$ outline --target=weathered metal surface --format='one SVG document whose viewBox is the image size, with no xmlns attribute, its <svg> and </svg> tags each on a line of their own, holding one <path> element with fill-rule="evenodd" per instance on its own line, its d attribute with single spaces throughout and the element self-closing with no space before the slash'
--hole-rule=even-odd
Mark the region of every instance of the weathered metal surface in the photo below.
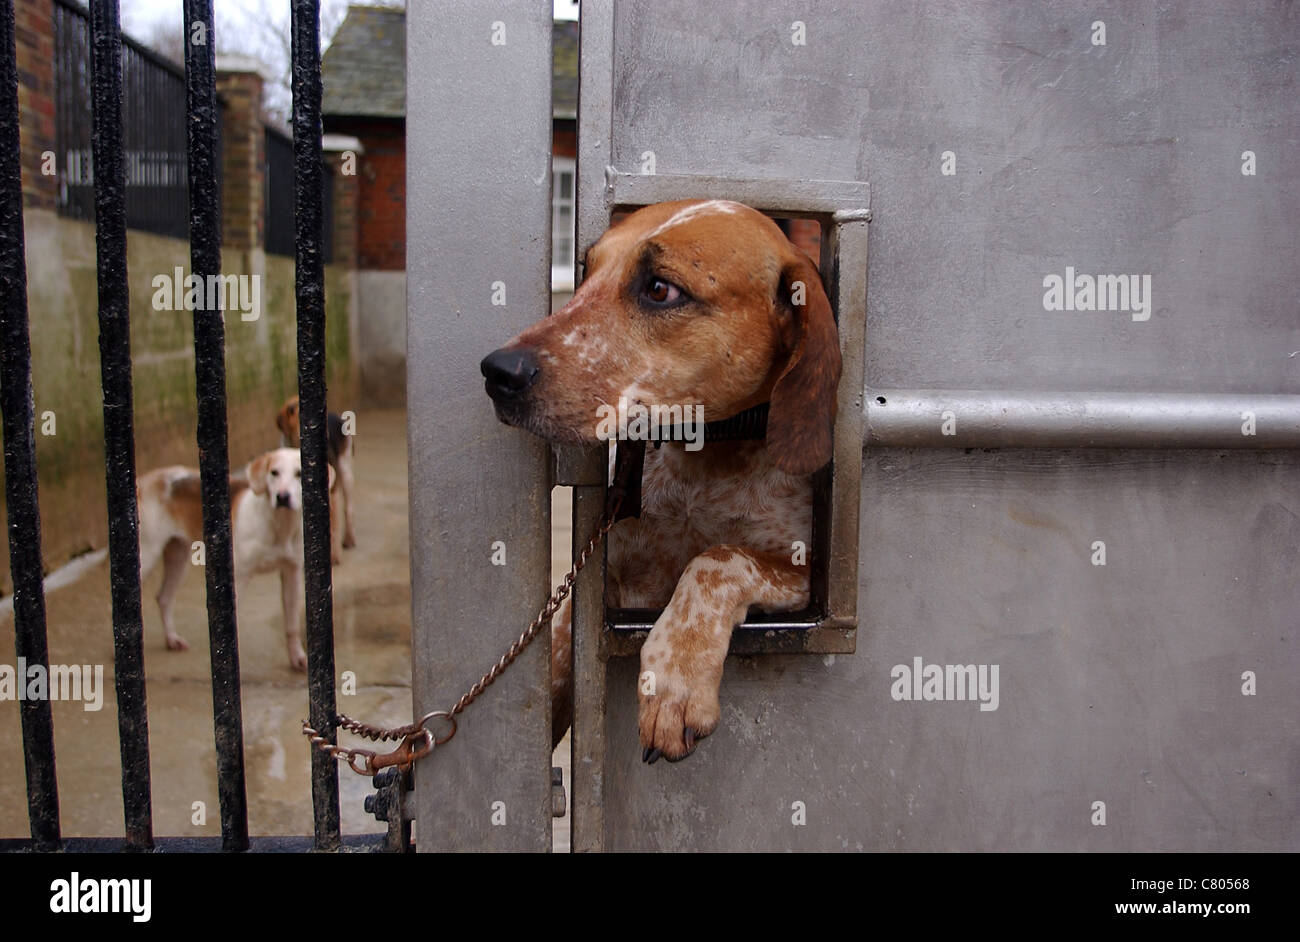
<svg viewBox="0 0 1300 942">
<path fill-rule="evenodd" d="M 99 333 L 103 402 L 114 648 L 114 671 L 121 757 L 126 848 L 145 851 L 153 846 L 148 730 L 144 668 L 134 444 L 125 204 L 126 184 L 122 126 L 121 35 L 117 0 L 106 0 L 91 7 L 93 145 Z"/>
<path fill-rule="evenodd" d="M 32 381 L 20 153 L 20 119 L 18 104 L 14 6 L 12 0 L 0 0 L 0 415 L 3 419 L 4 476 L 10 564 L 14 591 L 15 657 L 30 665 L 49 667 L 35 448 L 35 418 Z M 33 846 L 40 850 L 56 850 L 61 838 L 51 706 L 46 699 L 24 699 L 20 705 L 29 820 Z"/>
<path fill-rule="evenodd" d="M 720 170 L 714 174 L 626 173 L 607 166 L 605 196 L 608 206 L 640 206 L 683 199 L 728 199 L 742 202 L 776 215 L 784 213 L 801 215 L 870 214 L 870 186 L 867 182 L 850 180 L 768 179 L 742 179 L 730 177 Z M 869 221 L 869 215 L 854 215 L 862 221 Z"/>
<path fill-rule="evenodd" d="M 248 849 L 248 834 L 240 678 L 233 573 L 225 376 L 225 331 L 223 311 L 196 307 L 193 313 L 198 446 L 205 552 L 205 575 L 220 816 L 224 850 L 235 852 Z M 218 104 L 215 89 L 215 40 L 202 43 L 185 42 L 191 261 L 191 272 L 206 284 L 210 276 L 221 275 L 221 203 L 216 162 L 220 156 Z M 214 37 L 212 0 L 185 0 L 185 35 Z"/>
<path fill-rule="evenodd" d="M 1176 421 L 1156 419 L 1155 396 L 1258 402 L 1256 436 L 1279 435 L 1299 390 L 1295 252 L 1300 156 L 1288 138 L 1299 117 L 1292 87 L 1299 42 L 1289 6 L 1143 3 L 1097 9 L 1071 1 L 1032 5 L 735 3 L 720 6 L 667 1 L 584 4 L 583 15 L 611 19 L 612 45 L 583 42 L 583 95 L 607 56 L 609 135 L 579 145 L 609 158 L 579 166 L 579 199 L 605 192 L 607 173 L 638 174 L 652 154 L 656 174 L 796 180 L 869 180 L 872 192 L 865 390 L 904 391 L 969 390 L 970 429 L 990 444 L 1135 444 L 1143 429 L 1161 440 L 1162 450 L 867 449 L 861 488 L 860 628 L 854 657 L 733 656 L 723 677 L 723 726 L 683 764 L 644 766 L 636 739 L 636 661 L 612 657 L 605 675 L 602 832 L 587 844 L 612 849 L 837 849 L 1276 850 L 1300 847 L 1296 770 L 1300 663 L 1290 638 L 1300 600 L 1295 451 L 1266 449 L 1225 450 L 1242 417 L 1220 432 L 1198 408 Z M 894 700 L 892 668 L 925 663 L 1000 666 L 1000 704 Z M 1148 311 L 1049 310 L 1045 279 L 1067 273 L 1151 275 Z M 1059 405 L 1109 401 L 1107 429 Z M 1026 411 L 1005 420 L 991 410 L 1010 397 Z M 584 807 L 575 753 L 574 819 Z M 1093 45 L 1094 22 L 1105 21 L 1106 45 Z M 1242 175 L 1246 150 L 1257 158 L 1257 175 Z M 1247 670 L 1259 683 L 1255 696 L 1242 693 Z M 1169 450 L 1198 442 L 1220 450 Z"/>
<path fill-rule="evenodd" d="M 551 8 L 518 0 L 482 7 L 442 1 L 410 5 L 407 30 L 408 420 L 415 715 L 450 707 L 533 618 L 549 593 L 551 463 L 541 440 L 498 423 L 482 385 L 478 361 L 549 310 Z M 415 799 L 417 850 L 548 850 L 551 835 L 549 644 L 536 643 L 461 718 L 457 738 L 418 765 Z"/>
<path fill-rule="evenodd" d="M 292 73 L 295 174 L 295 258 L 298 342 L 298 382 L 300 399 L 306 632 L 308 667 L 309 720 L 314 728 L 328 735 L 335 732 L 335 675 L 326 417 L 324 264 L 323 260 L 321 98 L 319 5 L 317 0 L 294 0 L 292 7 Z M 337 850 L 340 845 L 340 812 L 337 762 L 316 749 L 312 751 L 312 792 L 316 850 Z"/>
</svg>

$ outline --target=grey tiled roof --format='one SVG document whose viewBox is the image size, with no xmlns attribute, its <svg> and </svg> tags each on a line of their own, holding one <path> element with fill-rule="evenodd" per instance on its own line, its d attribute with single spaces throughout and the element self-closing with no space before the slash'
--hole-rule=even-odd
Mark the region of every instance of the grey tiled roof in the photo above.
<svg viewBox="0 0 1300 942">
<path fill-rule="evenodd" d="M 406 31 L 404 10 L 371 7 L 351 6 L 322 59 L 323 113 L 329 115 L 403 117 L 405 112 L 405 63 Z"/>
<path fill-rule="evenodd" d="M 405 11 L 401 9 L 352 6 L 322 59 L 323 95 L 322 110 L 325 115 L 385 117 L 405 117 Z M 571 21 L 555 21 L 553 37 L 553 117 L 572 118 L 576 116 L 578 81 L 578 23 Z"/>
</svg>

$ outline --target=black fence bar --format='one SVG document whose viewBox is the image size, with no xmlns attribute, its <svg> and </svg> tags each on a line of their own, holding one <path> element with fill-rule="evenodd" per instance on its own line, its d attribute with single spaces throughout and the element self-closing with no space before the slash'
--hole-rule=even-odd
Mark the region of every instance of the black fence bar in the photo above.
<svg viewBox="0 0 1300 942">
<path fill-rule="evenodd" d="M 37 664 L 49 670 L 36 471 L 34 407 L 26 284 L 25 243 L 20 162 L 20 122 L 17 85 L 14 0 L 0 0 L 0 414 L 3 420 L 4 469 L 11 573 L 14 587 L 15 650 L 18 663 Z M 22 700 L 21 714 L 29 821 L 33 844 L 37 850 L 56 850 L 61 842 L 51 706 L 44 698 Z M 16 682 L 26 683 L 21 672 Z"/>
<path fill-rule="evenodd" d="M 144 669 L 134 443 L 126 242 L 125 167 L 123 143 L 121 42 L 118 0 L 96 0 L 91 9 L 92 106 L 97 272 L 109 533 L 109 544 L 116 687 L 127 850 L 145 850 L 153 847 L 148 729 Z"/>
<path fill-rule="evenodd" d="M 223 319 L 221 311 L 196 308 L 193 313 L 198 440 L 205 553 L 205 576 L 211 660 L 214 722 L 223 849 L 233 852 L 249 849 L 240 680 L 233 573 Z M 220 193 L 216 165 L 220 158 L 212 0 L 185 0 L 184 36 L 205 35 L 206 43 L 185 42 L 188 125 L 189 226 L 192 274 L 203 280 L 220 275 L 221 257 Z"/>
<path fill-rule="evenodd" d="M 303 499 L 309 701 L 311 726 L 331 738 L 336 735 L 328 477 L 326 440 L 325 325 L 322 201 L 322 156 L 321 83 L 319 37 L 319 0 L 292 0 L 292 78 L 295 169 L 296 270 L 297 328 Z M 340 818 L 337 761 L 312 749 L 312 788 L 316 848 L 335 851 L 340 845 Z"/>
</svg>

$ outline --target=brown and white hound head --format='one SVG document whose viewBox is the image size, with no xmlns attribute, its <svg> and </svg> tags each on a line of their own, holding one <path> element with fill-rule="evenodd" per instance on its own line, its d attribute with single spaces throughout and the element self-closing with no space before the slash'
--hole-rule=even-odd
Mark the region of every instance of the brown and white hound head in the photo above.
<svg viewBox="0 0 1300 942">
<path fill-rule="evenodd" d="M 272 511 L 280 510 L 301 511 L 302 507 L 301 454 L 298 448 L 281 448 L 260 455 L 249 464 L 247 474 L 251 493 L 267 501 Z M 335 474 L 332 468 L 327 468 L 329 487 L 333 486 Z"/>
<path fill-rule="evenodd" d="M 294 448 L 300 448 L 299 397 L 294 396 L 286 400 L 277 414 L 276 423 L 288 446 Z"/>
<path fill-rule="evenodd" d="M 567 306 L 524 331 L 480 363 L 499 419 L 556 442 L 596 443 L 603 409 L 617 408 L 620 398 L 643 407 L 702 405 L 704 421 L 717 421 L 770 400 L 767 446 L 777 466 L 792 474 L 809 474 L 830 460 L 841 361 L 835 322 L 816 267 L 765 215 L 736 202 L 712 200 L 665 203 L 639 209 L 610 228 L 586 255 L 584 281 Z"/>
</svg>

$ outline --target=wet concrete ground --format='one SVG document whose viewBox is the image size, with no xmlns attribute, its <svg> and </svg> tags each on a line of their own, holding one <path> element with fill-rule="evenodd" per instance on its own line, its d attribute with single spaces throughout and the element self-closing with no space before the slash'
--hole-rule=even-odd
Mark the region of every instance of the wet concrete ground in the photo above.
<svg viewBox="0 0 1300 942">
<path fill-rule="evenodd" d="M 336 669 L 356 673 L 356 696 L 338 696 L 339 710 L 381 725 L 400 725 L 411 721 L 410 618 L 405 415 L 401 410 L 358 414 L 356 548 L 344 551 L 343 563 L 333 569 Z M 220 834 L 204 582 L 199 569 L 187 573 L 174 606 L 177 629 L 192 645 L 187 652 L 166 651 L 155 599 L 162 567 L 144 580 L 143 607 L 154 830 L 156 836 L 216 836 Z M 108 561 L 93 557 L 69 568 L 46 595 L 50 663 L 104 665 L 103 709 L 88 713 L 79 702 L 52 703 L 63 836 L 115 837 L 124 834 L 117 725 L 112 676 L 113 650 Z M 283 637 L 277 576 L 256 577 L 239 601 L 238 619 L 250 834 L 257 835 L 311 835 L 309 753 L 299 728 L 308 711 L 305 676 L 289 669 Z M 0 706 L 0 837 L 29 836 L 18 705 L 6 700 Z M 363 812 L 363 799 L 370 791 L 370 779 L 340 769 L 342 826 L 345 834 L 382 832 L 386 827 Z M 554 544 L 560 577 L 569 552 L 570 501 L 567 489 L 556 489 Z M 568 850 L 568 817 L 555 821 L 555 850 Z M 12 610 L 0 606 L 0 631 L 12 637 Z M 567 740 L 555 756 L 569 786 Z M 206 823 L 195 823 L 195 801 L 204 803 Z M 0 663 L 12 664 L 13 648 L 0 652 Z"/>
</svg>

